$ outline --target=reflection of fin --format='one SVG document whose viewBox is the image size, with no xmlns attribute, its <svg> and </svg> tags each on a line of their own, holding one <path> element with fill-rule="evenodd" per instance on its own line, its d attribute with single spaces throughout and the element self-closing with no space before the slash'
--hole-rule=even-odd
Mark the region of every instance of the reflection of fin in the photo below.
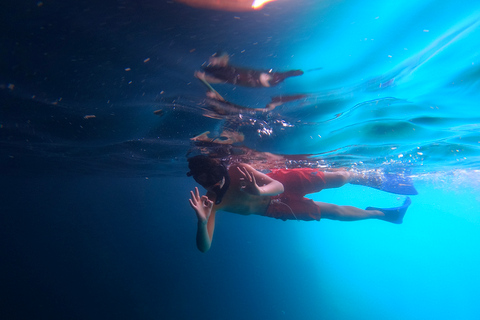
<svg viewBox="0 0 480 320">
<path fill-rule="evenodd" d="M 403 218 L 407 210 L 411 203 L 411 198 L 407 197 L 402 206 L 393 208 L 383 208 L 367 207 L 366 210 L 377 210 L 382 212 L 386 215 L 385 216 L 382 220 L 397 224 L 401 224 L 403 222 Z"/>
<path fill-rule="evenodd" d="M 309 72 L 318 71 L 324 69 L 321 67 L 317 67 L 319 68 L 315 68 L 307 70 L 304 72 Z"/>
<path fill-rule="evenodd" d="M 356 184 L 366 186 L 377 189 L 383 191 L 396 194 L 405 195 L 417 195 L 418 193 L 413 184 L 413 182 L 410 178 L 400 174 L 390 173 L 385 173 L 380 177 L 368 177 L 355 180 L 349 183 Z"/>
<path fill-rule="evenodd" d="M 284 103 L 292 101 L 301 99 L 307 97 L 307 95 L 305 94 L 298 94 L 294 95 L 291 95 L 275 96 L 271 98 L 271 102 L 274 103 L 275 103 L 279 102 Z"/>
</svg>

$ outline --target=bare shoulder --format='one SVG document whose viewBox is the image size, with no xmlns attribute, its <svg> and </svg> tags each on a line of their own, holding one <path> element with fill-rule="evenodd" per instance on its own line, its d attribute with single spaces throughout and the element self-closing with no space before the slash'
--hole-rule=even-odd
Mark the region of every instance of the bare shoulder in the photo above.
<svg viewBox="0 0 480 320">
<path fill-rule="evenodd" d="M 235 174 L 236 176 L 240 173 L 239 178 L 243 177 L 243 174 L 241 174 L 240 171 L 246 171 L 254 175 L 257 180 L 257 182 L 260 182 L 267 183 L 273 180 L 264 173 L 258 170 L 252 166 L 248 164 L 244 163 L 239 163 L 235 169 L 234 168 Z"/>
<path fill-rule="evenodd" d="M 256 173 L 259 173 L 255 168 L 248 164 L 244 163 L 234 163 L 236 164 L 232 164 L 229 168 L 229 173 L 231 177 L 231 178 L 235 179 L 236 178 L 242 178 L 243 176 L 243 174 L 241 172 L 246 170 L 247 171 L 255 174 L 256 176 Z"/>
<path fill-rule="evenodd" d="M 257 170 L 250 165 L 245 163 L 237 163 L 239 164 L 235 164 L 240 168 L 245 168 L 249 170 Z"/>
<path fill-rule="evenodd" d="M 249 172 L 257 174 L 261 174 L 261 172 L 257 170 L 257 169 L 250 165 L 245 163 L 238 163 L 231 166 L 231 167 L 234 171 L 238 172 L 239 169 L 243 170 L 242 171 L 246 170 Z"/>
</svg>

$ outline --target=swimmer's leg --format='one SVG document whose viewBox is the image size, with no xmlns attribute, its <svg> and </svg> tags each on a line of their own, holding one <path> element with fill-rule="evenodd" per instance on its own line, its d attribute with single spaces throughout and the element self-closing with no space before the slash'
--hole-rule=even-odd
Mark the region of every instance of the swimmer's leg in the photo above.
<svg viewBox="0 0 480 320">
<path fill-rule="evenodd" d="M 305 73 L 301 70 L 289 70 L 291 71 L 281 72 L 276 72 L 269 75 L 271 75 L 271 79 L 269 81 L 269 86 L 273 86 L 277 85 L 282 82 L 287 78 L 291 77 L 300 76 L 304 74 Z"/>
<path fill-rule="evenodd" d="M 277 96 L 271 98 L 271 101 L 266 107 L 267 110 L 272 110 L 279 106 L 284 104 L 285 103 L 301 99 L 307 97 L 307 95 L 303 94 L 299 94 L 295 95 Z"/>
<path fill-rule="evenodd" d="M 209 83 L 224 83 L 226 82 L 222 80 L 208 75 L 203 71 L 195 71 L 194 74 L 195 77 L 202 81 L 206 81 Z"/>
<path fill-rule="evenodd" d="M 373 188 L 387 192 L 396 194 L 407 195 L 417 195 L 418 193 L 414 186 L 411 178 L 403 174 L 389 173 L 357 173 L 350 183 L 355 184 L 361 185 Z"/>
<path fill-rule="evenodd" d="M 402 206 L 394 208 L 379 208 L 369 207 L 365 210 L 351 206 L 341 206 L 333 204 L 320 202 L 315 202 L 316 205 L 320 207 L 322 218 L 341 221 L 355 221 L 369 219 L 377 219 L 397 224 L 401 224 L 403 222 L 403 218 L 411 202 L 410 198 L 408 196 L 407 198 Z"/>
<path fill-rule="evenodd" d="M 356 221 L 370 219 L 381 219 L 385 216 L 381 211 L 374 211 L 364 210 L 356 207 L 350 206 L 342 206 L 334 204 L 315 201 L 315 204 L 320 207 L 322 220 L 323 219 L 342 221 Z"/>
<path fill-rule="evenodd" d="M 205 72 L 197 71 L 194 74 L 207 88 L 210 93 L 211 91 L 214 95 L 213 97 L 209 96 L 212 98 L 214 98 L 221 101 L 226 101 L 210 84 L 207 80 L 209 77 L 205 75 Z"/>
</svg>

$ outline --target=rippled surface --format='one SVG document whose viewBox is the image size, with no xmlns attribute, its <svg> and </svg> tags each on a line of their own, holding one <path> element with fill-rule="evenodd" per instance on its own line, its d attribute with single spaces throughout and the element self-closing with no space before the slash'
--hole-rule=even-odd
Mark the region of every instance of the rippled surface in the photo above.
<svg viewBox="0 0 480 320">
<path fill-rule="evenodd" d="M 190 139 L 209 130 L 212 138 L 226 130 L 242 133 L 246 139 L 237 145 L 258 151 L 286 155 L 305 155 L 303 161 L 334 166 L 358 166 L 366 168 L 395 165 L 407 166 L 416 174 L 444 171 L 478 169 L 480 164 L 479 53 L 476 45 L 480 36 L 480 17 L 477 5 L 430 1 L 421 5 L 405 3 L 398 7 L 384 4 L 366 8 L 359 2 L 304 2 L 306 7 L 297 7 L 287 1 L 269 4 L 264 11 L 238 14 L 194 9 L 176 3 L 145 1 L 138 4 L 100 5 L 26 5 L 16 7 L 16 14 L 7 18 L 12 22 L 2 45 L 10 50 L 3 53 L 1 78 L 0 161 L 4 172 L 29 173 L 64 171 L 75 173 L 106 173 L 138 176 L 183 175 L 186 155 L 195 146 Z M 262 69 L 284 70 L 298 68 L 307 71 L 302 77 L 290 78 L 276 88 L 248 89 L 226 85 L 214 86 L 224 97 L 237 104 L 253 108 L 264 107 L 274 95 L 305 94 L 304 98 L 286 104 L 269 113 L 250 112 L 239 114 L 219 115 L 214 112 L 201 84 L 193 77 L 193 73 L 219 48 L 232 54 L 231 63 Z M 29 23 L 13 24 L 24 17 Z"/>
</svg>

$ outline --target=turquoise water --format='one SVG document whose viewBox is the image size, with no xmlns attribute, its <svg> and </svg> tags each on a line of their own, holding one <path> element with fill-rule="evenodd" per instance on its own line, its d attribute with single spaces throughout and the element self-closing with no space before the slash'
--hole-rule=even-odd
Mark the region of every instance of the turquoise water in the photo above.
<svg viewBox="0 0 480 320">
<path fill-rule="evenodd" d="M 225 12 L 193 8 L 171 1 L 143 1 L 14 3 L 6 6 L 0 17 L 5 30 L 0 39 L 0 101 L 1 244 L 2 318 L 149 319 L 478 319 L 480 218 L 480 184 L 479 77 L 480 5 L 470 1 L 276 1 L 255 12 Z M 196 183 L 186 176 L 186 154 L 199 151 L 190 139 L 207 130 L 217 134 L 226 129 L 242 133 L 246 139 L 236 147 L 294 157 L 295 162 L 276 161 L 275 166 L 317 166 L 346 167 L 358 170 L 402 170 L 411 176 L 418 191 L 401 226 L 378 221 L 342 222 L 323 220 L 319 222 L 280 221 L 263 217 L 219 213 L 212 250 L 203 255 L 195 247 L 196 218 L 186 199 Z M 257 89 L 215 85 L 220 94 L 236 104 L 257 108 L 265 106 L 274 95 L 305 94 L 305 98 L 287 103 L 268 114 L 250 113 L 221 116 L 214 114 L 203 87 L 192 75 L 217 50 L 228 51 L 234 64 L 261 69 L 304 69 L 304 76 L 290 78 L 277 87 Z M 401 204 L 405 198 L 354 184 L 312 195 L 312 199 L 344 205 L 389 207 Z"/>
</svg>

